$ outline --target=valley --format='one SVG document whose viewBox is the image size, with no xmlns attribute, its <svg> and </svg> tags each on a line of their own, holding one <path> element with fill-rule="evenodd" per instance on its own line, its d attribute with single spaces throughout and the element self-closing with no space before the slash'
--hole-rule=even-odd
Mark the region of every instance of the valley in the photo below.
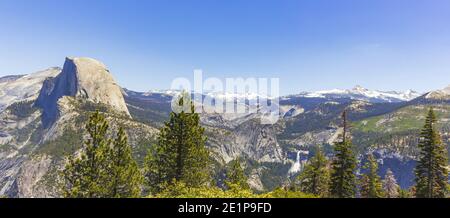
<svg viewBox="0 0 450 218">
<path fill-rule="evenodd" d="M 404 92 L 384 91 L 373 91 L 357 86 L 353 89 L 310 92 L 280 97 L 279 103 L 281 119 L 273 125 L 261 124 L 257 114 L 200 114 L 201 125 L 205 128 L 206 144 L 214 164 L 214 178 L 219 187 L 223 186 L 224 170 L 233 159 L 240 158 L 251 189 L 258 193 L 266 192 L 289 183 L 301 170 L 303 166 L 315 153 L 314 147 L 321 144 L 327 157 L 331 158 L 333 145 L 341 131 L 341 113 L 346 110 L 351 124 L 350 130 L 359 162 L 363 162 L 366 154 L 373 153 L 380 167 L 379 174 L 382 178 L 388 169 L 392 170 L 401 188 L 408 189 L 413 185 L 414 173 L 418 150 L 418 135 L 424 123 L 427 111 L 431 106 L 435 110 L 442 139 L 448 148 L 450 144 L 450 94 L 446 88 L 421 94 L 410 90 Z M 112 129 L 116 130 L 119 125 L 124 127 L 133 150 L 133 156 L 141 167 L 150 146 L 155 143 L 159 130 L 169 118 L 171 98 L 177 94 L 177 90 L 138 92 L 119 87 L 104 64 L 91 58 L 66 58 L 63 68 L 55 67 L 27 75 L 0 77 L 0 196 L 17 197 L 59 197 L 57 173 L 65 165 L 66 157 L 78 153 L 86 136 L 83 128 L 90 114 L 98 110 L 106 115 Z M 240 98 L 245 107 L 254 107 Z M 296 164 L 297 169 L 293 175 L 290 170 Z M 297 154 L 302 151 L 301 159 Z"/>
</svg>

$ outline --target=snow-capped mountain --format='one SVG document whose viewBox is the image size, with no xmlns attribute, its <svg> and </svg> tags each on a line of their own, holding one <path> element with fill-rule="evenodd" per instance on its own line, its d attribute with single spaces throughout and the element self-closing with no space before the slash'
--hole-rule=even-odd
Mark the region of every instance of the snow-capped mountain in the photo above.
<svg viewBox="0 0 450 218">
<path fill-rule="evenodd" d="M 255 93 L 248 92 L 246 93 L 242 93 L 220 92 L 214 92 L 204 91 L 202 94 L 203 96 L 226 101 L 230 101 L 237 100 L 238 102 L 242 101 L 249 100 L 266 99 L 271 99 L 267 95 L 263 95 Z M 148 95 L 146 96 L 157 94 L 163 95 L 174 96 L 179 94 L 183 91 L 177 90 L 160 90 L 154 89 L 156 90 L 151 90 L 147 92 L 143 93 L 143 95 Z"/>
<path fill-rule="evenodd" d="M 282 99 L 288 99 L 292 97 L 317 98 L 328 98 L 332 99 L 341 98 L 347 98 L 355 100 L 362 100 L 374 103 L 395 102 L 400 102 L 409 101 L 422 95 L 414 90 L 407 90 L 403 92 L 395 91 L 387 91 L 369 90 L 360 86 L 356 86 L 351 89 L 336 89 L 319 91 L 309 92 L 301 92 L 300 94 L 284 96 Z M 218 99 L 227 100 L 232 100 L 237 99 L 237 101 L 250 100 L 255 100 L 259 97 L 260 98 L 269 98 L 264 95 L 260 95 L 256 93 L 239 93 L 217 92 L 204 92 L 203 95 L 211 97 Z M 146 95 L 159 94 L 167 95 L 172 96 L 180 93 L 182 91 L 172 90 L 152 90 L 145 93 Z"/>
<path fill-rule="evenodd" d="M 409 101 L 422 95 L 417 92 L 412 90 L 408 90 L 403 92 L 393 91 L 387 91 L 369 90 L 360 86 L 356 86 L 351 89 L 336 89 L 320 91 L 310 92 L 303 92 L 297 95 L 293 95 L 296 97 L 315 98 L 346 98 L 358 100 L 362 100 L 371 102 L 375 103 L 390 102 L 398 102 Z"/>
<path fill-rule="evenodd" d="M 282 97 L 279 102 L 281 122 L 270 125 L 259 123 L 258 113 L 200 113 L 200 121 L 208 138 L 207 142 L 213 158 L 223 167 L 231 160 L 241 157 L 248 163 L 260 163 L 247 165 L 249 174 L 249 183 L 253 190 L 263 191 L 282 184 L 292 174 L 297 174 L 303 167 L 310 151 L 317 145 L 330 146 L 340 134 L 340 117 L 343 110 L 347 110 L 352 119 L 353 127 L 353 139 L 361 155 L 375 151 L 381 161 L 379 173 L 383 176 L 387 167 L 399 176 L 399 184 L 405 189 L 409 188 L 414 175 L 415 157 L 417 150 L 417 133 L 421 129 L 429 105 L 439 108 L 439 123 L 443 125 L 443 140 L 448 146 L 450 142 L 449 128 L 450 110 L 450 87 L 427 93 L 418 98 L 419 94 L 413 91 L 400 92 L 372 91 L 358 86 L 349 90 L 334 89 L 326 91 L 308 92 Z M 156 139 L 159 129 L 170 117 L 172 96 L 181 92 L 176 90 L 154 90 L 147 92 L 138 92 L 121 88 L 109 73 L 106 66 L 95 60 L 84 58 L 68 58 L 63 68 L 54 68 L 27 75 L 8 76 L 0 78 L 0 196 L 17 197 L 60 197 L 54 175 L 64 166 L 66 152 L 75 152 L 84 137 L 83 126 L 87 119 L 85 115 L 98 108 L 110 114 L 111 128 L 124 127 L 139 161 L 144 161 L 148 144 L 147 139 Z M 203 97 L 208 96 L 235 101 L 249 109 L 254 109 L 255 105 L 251 100 L 262 96 L 250 93 L 234 93 L 204 92 Z M 413 100 L 407 103 L 388 103 Z M 374 104 L 370 102 L 387 102 L 384 104 Z M 405 121 L 412 126 L 405 127 Z"/>
<path fill-rule="evenodd" d="M 141 93 L 145 96 L 147 96 L 155 94 L 166 95 L 170 96 L 174 96 L 179 94 L 183 91 L 179 90 L 163 89 L 152 89 L 147 92 Z"/>
</svg>

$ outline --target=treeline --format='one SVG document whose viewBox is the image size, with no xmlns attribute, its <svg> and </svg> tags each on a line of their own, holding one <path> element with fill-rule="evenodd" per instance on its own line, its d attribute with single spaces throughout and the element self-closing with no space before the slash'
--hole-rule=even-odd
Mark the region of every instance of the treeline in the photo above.
<svg viewBox="0 0 450 218">
<path fill-rule="evenodd" d="M 419 138 L 419 143 L 418 147 L 420 151 L 417 165 L 415 169 L 415 180 L 416 184 L 408 190 L 402 190 L 397 183 L 394 175 L 392 171 L 388 169 L 383 181 L 378 174 L 378 163 L 373 154 L 368 154 L 365 163 L 362 168 L 368 173 L 357 175 L 357 159 L 354 153 L 354 146 L 350 140 L 348 124 L 345 111 L 342 115 L 342 132 L 340 141 L 334 145 L 334 156 L 329 161 L 318 146 L 315 156 L 309 160 L 309 163 L 302 172 L 296 179 L 293 188 L 308 193 L 323 197 L 350 198 L 356 197 L 367 198 L 405 198 L 409 197 L 428 198 L 443 198 L 447 196 L 449 192 L 448 175 L 448 157 L 446 145 L 442 142 L 436 126 L 437 118 L 432 108 L 430 108 L 424 126 L 421 131 Z"/>
<path fill-rule="evenodd" d="M 68 158 L 67 164 L 60 174 L 60 190 L 64 197 L 75 198 L 92 198 L 177 197 L 220 197 L 280 197 L 284 198 L 333 197 L 341 198 L 362 197 L 372 198 L 381 197 L 445 197 L 447 193 L 447 154 L 435 126 L 436 118 L 431 108 L 420 138 L 421 155 L 416 170 L 417 184 L 413 190 L 401 190 L 397 184 L 392 171 L 388 170 L 383 181 L 377 174 L 378 164 L 373 156 L 369 155 L 364 166 L 368 173 L 360 176 L 356 174 L 357 162 L 350 136 L 345 111 L 342 116 L 343 121 L 341 138 L 334 146 L 334 157 L 328 160 L 320 147 L 299 176 L 291 184 L 280 187 L 271 192 L 260 194 L 254 193 L 250 188 L 239 157 L 230 162 L 226 170 L 226 177 L 222 188 L 219 188 L 213 178 L 213 164 L 206 145 L 206 137 L 198 114 L 194 113 L 194 105 L 189 100 L 190 112 L 172 112 L 169 119 L 160 130 L 156 143 L 150 147 L 141 170 L 132 156 L 132 149 L 128 142 L 127 135 L 121 126 L 112 138 L 109 125 L 104 116 L 97 111 L 91 115 L 85 127 L 88 135 L 80 152 Z M 183 106 L 187 98 L 181 97 L 178 103 Z"/>
<path fill-rule="evenodd" d="M 194 106 L 192 102 L 188 102 L 191 112 L 170 113 L 170 118 L 160 130 L 156 143 L 150 146 L 145 160 L 143 169 L 139 169 L 137 164 L 132 155 L 132 149 L 128 142 L 125 130 L 121 126 L 114 137 L 110 137 L 109 125 L 104 116 L 98 110 L 91 115 L 85 127 L 88 135 L 80 152 L 68 158 L 67 164 L 60 174 L 61 181 L 60 188 L 62 195 L 69 198 L 120 198 L 153 197 L 167 198 L 176 197 L 218 197 L 222 198 L 231 197 L 314 197 L 313 195 L 290 191 L 280 188 L 268 193 L 260 194 L 253 193 L 248 184 L 241 162 L 238 158 L 230 162 L 226 172 L 226 177 L 224 183 L 225 188 L 219 188 L 213 178 L 213 165 L 206 143 L 207 138 L 204 133 L 204 128 L 200 126 L 199 115 L 194 112 Z M 183 105 L 185 98 L 180 98 L 178 104 Z"/>
</svg>

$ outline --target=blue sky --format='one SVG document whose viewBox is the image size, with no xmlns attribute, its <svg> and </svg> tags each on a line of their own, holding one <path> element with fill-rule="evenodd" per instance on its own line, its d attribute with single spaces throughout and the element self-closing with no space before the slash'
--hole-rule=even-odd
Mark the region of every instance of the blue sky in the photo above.
<svg viewBox="0 0 450 218">
<path fill-rule="evenodd" d="M 282 95 L 303 91 L 337 88 L 350 88 L 357 84 L 373 89 L 386 90 L 404 90 L 412 88 L 421 92 L 445 87 L 450 84 L 450 1 L 446 0 L 299 0 L 293 1 L 271 0 L 123 0 L 0 0 L 0 75 L 30 73 L 53 66 L 62 66 L 65 56 L 86 56 L 98 59 L 107 65 L 121 86 L 139 91 L 168 88 L 173 78 L 181 76 L 191 78 L 194 69 L 203 69 L 205 77 L 279 77 Z"/>
</svg>

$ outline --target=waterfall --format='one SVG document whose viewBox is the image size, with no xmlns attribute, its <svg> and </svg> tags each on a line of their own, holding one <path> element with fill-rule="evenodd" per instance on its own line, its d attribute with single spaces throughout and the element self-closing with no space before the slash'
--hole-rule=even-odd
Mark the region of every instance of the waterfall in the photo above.
<svg viewBox="0 0 450 218">
<path fill-rule="evenodd" d="M 301 151 L 297 151 L 296 161 L 291 167 L 289 171 L 290 176 L 291 175 L 299 172 L 301 169 L 300 154 L 302 153 Z"/>
<path fill-rule="evenodd" d="M 291 176 L 299 172 L 303 169 L 304 164 L 306 164 L 306 160 L 301 161 L 301 154 L 306 155 L 306 156 L 309 155 L 309 151 L 297 150 L 296 160 L 292 165 L 288 172 L 288 175 Z"/>
</svg>

